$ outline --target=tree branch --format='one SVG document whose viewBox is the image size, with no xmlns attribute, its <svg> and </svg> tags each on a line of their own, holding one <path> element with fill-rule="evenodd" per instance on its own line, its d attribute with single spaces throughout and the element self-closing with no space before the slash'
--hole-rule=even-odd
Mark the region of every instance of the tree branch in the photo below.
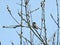
<svg viewBox="0 0 60 45">
<path fill-rule="evenodd" d="M 57 23 L 51 13 L 50 15 L 54 22 L 58 25 Z"/>
<path fill-rule="evenodd" d="M 16 31 L 16 32 L 20 38 L 20 36 L 21 36 L 27 41 L 31 44 L 32 44 L 29 40 L 20 34 Z"/>
<path fill-rule="evenodd" d="M 9 26 L 2 26 L 2 28 L 15 28 L 20 27 L 24 27 L 28 28 L 28 26 L 16 25 L 11 25 Z"/>
<path fill-rule="evenodd" d="M 19 23 L 13 16 L 10 9 L 9 10 L 9 6 L 7 4 L 7 9 L 12 18 L 16 21 L 15 22 L 19 24 Z"/>
</svg>

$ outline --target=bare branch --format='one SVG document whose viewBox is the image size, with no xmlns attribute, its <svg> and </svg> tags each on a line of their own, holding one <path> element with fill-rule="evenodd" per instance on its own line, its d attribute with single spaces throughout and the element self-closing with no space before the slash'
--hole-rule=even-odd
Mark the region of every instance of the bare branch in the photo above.
<svg viewBox="0 0 60 45">
<path fill-rule="evenodd" d="M 45 44 L 43 40 L 41 40 L 41 39 L 34 31 L 28 23 L 30 29 L 39 40 L 44 44 Z"/>
<path fill-rule="evenodd" d="M 1 28 L 13 28 L 22 27 L 20 26 L 28 28 L 28 26 L 16 25 L 12 25 L 8 26 L 4 26 Z"/>
<path fill-rule="evenodd" d="M 54 32 L 54 33 L 50 38 L 48 41 L 49 43 L 53 38 L 54 37 L 55 39 L 56 35 L 56 32 Z"/>
<path fill-rule="evenodd" d="M 20 5 L 22 4 L 17 3 L 15 4 L 22 6 Z M 26 5 L 22 5 L 24 8 L 25 6 Z"/>
<path fill-rule="evenodd" d="M 11 42 L 12 45 L 15 45 L 13 44 L 15 43 Z"/>
<path fill-rule="evenodd" d="M 12 25 L 6 26 L 2 26 L 2 28 L 12 28 L 23 27 L 30 28 L 28 26 L 24 26 L 20 24 L 21 25 Z M 32 26 L 31 25 L 31 27 L 32 27 Z M 41 29 L 40 28 L 40 30 L 41 30 Z"/>
<path fill-rule="evenodd" d="M 39 36 L 42 41 L 44 41 L 41 36 L 36 29 L 34 29 Z"/>
<path fill-rule="evenodd" d="M 51 13 L 50 15 L 54 22 L 58 25 L 57 23 Z"/>
<path fill-rule="evenodd" d="M 0 40 L 0 45 L 1 45 L 1 41 Z"/>
<path fill-rule="evenodd" d="M 31 44 L 32 44 L 29 40 L 20 34 L 16 31 L 16 32 L 20 38 L 20 36 L 21 36 L 27 41 Z"/>
<path fill-rule="evenodd" d="M 18 15 L 23 18 L 22 19 L 23 20 L 27 23 L 27 22 L 21 15 L 19 12 L 18 10 Z"/>
<path fill-rule="evenodd" d="M 38 9 L 35 9 L 29 12 L 32 13 L 40 9 L 41 8 L 36 8 Z"/>
<path fill-rule="evenodd" d="M 15 21 L 16 22 L 19 24 L 19 23 L 13 16 L 10 9 L 9 10 L 9 6 L 7 4 L 7 9 L 9 13 L 11 16 Z"/>
</svg>

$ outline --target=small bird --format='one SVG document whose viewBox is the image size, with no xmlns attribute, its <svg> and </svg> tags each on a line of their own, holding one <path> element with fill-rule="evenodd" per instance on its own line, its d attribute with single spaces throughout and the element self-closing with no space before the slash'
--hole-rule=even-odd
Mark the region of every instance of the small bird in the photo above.
<svg viewBox="0 0 60 45">
<path fill-rule="evenodd" d="M 38 29 L 38 25 L 37 27 L 36 22 L 33 22 L 32 25 L 33 28 Z"/>
</svg>

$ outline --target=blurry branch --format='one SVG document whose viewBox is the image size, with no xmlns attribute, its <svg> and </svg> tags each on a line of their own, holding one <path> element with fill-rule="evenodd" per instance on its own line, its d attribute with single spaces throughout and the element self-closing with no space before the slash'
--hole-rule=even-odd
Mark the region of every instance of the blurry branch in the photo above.
<svg viewBox="0 0 60 45">
<path fill-rule="evenodd" d="M 1 41 L 0 40 L 0 45 L 1 45 Z"/>
<path fill-rule="evenodd" d="M 36 29 L 34 29 L 39 36 L 41 40 L 43 40 L 41 36 Z"/>
<path fill-rule="evenodd" d="M 30 40 L 32 44 L 33 45 L 34 45 L 33 40 L 34 42 L 34 35 L 30 29 Z"/>
<path fill-rule="evenodd" d="M 22 13 L 23 16 L 27 16 L 23 13 L 19 12 L 19 9 L 18 11 L 18 15 L 21 16 Z"/>
<path fill-rule="evenodd" d="M 37 38 L 43 42 L 44 44 L 44 41 L 39 37 L 40 35 L 39 36 L 35 33 L 31 27 L 30 28 Z M 7 27 L 3 26 L 3 28 L 14 28 L 22 26 L 20 25 L 16 25 L 12 27 L 8 26 Z M 22 27 L 27 27 L 28 29 L 28 26 L 24 26 Z M 23 36 L 22 36 L 23 38 L 25 37 Z M 36 32 L 38 33 L 37 30 Z"/>
<path fill-rule="evenodd" d="M 23 20 L 27 23 L 27 22 L 21 15 L 19 12 L 18 10 L 18 15 L 23 18 L 22 19 Z"/>
<path fill-rule="evenodd" d="M 23 12 L 22 8 L 23 10 L 22 4 L 23 6 L 23 0 L 21 0 L 21 22 L 20 22 L 22 26 L 23 23 L 22 18 L 22 10 Z M 22 45 L 22 37 L 21 35 L 20 38 L 20 45 Z M 22 31 L 23 30 L 21 25 L 21 33 L 20 34 L 22 35 L 23 32 Z"/>
<path fill-rule="evenodd" d="M 58 17 L 59 15 L 59 9 L 58 4 L 58 0 L 56 0 L 57 12 L 57 18 L 60 18 Z"/>
<path fill-rule="evenodd" d="M 28 26 L 16 25 L 11 25 L 9 26 L 3 26 L 3 28 L 15 28 L 20 27 L 24 27 L 28 28 Z"/>
<path fill-rule="evenodd" d="M 49 42 L 53 39 L 54 42 L 56 36 L 56 32 L 54 32 L 54 33 L 50 38 L 48 41 Z"/>
<path fill-rule="evenodd" d="M 52 45 L 55 45 L 55 41 L 56 33 L 56 31 L 53 36 L 53 41 Z"/>
<path fill-rule="evenodd" d="M 58 26 L 57 31 L 57 45 L 59 45 L 59 9 L 58 4 L 58 0 L 56 0 L 56 4 L 57 12 L 57 28 Z"/>
<path fill-rule="evenodd" d="M 29 3 L 30 0 L 24 2 L 27 3 L 25 4 Z M 16 3 L 17 5 L 21 5 L 22 4 Z M 23 5 L 21 6 L 25 7 L 25 5 Z"/>
<path fill-rule="evenodd" d="M 39 34 L 39 32 L 35 29 L 34 29 L 40 38 L 40 42 L 41 40 L 43 44 L 46 45 L 44 42 L 43 37 L 44 39 L 44 36 Z"/>
<path fill-rule="evenodd" d="M 26 45 L 25 41 L 23 41 L 23 45 Z"/>
<path fill-rule="evenodd" d="M 26 16 L 28 26 L 30 29 L 34 34 L 41 42 L 45 44 L 43 40 L 39 37 L 39 35 L 35 34 L 39 32 L 35 32 L 32 28 L 30 24 L 30 22 L 29 17 L 30 19 L 28 12 L 27 7 L 28 9 L 27 4 L 25 4 L 25 8 Z M 37 10 L 37 9 L 36 8 L 36 10 Z M 34 9 L 34 11 L 35 11 L 35 10 Z M 33 11 L 32 10 L 32 12 L 33 12 Z"/>
<path fill-rule="evenodd" d="M 38 29 L 40 29 L 42 32 L 42 30 L 39 26 Z"/>
<path fill-rule="evenodd" d="M 19 23 L 13 16 L 10 9 L 9 10 L 9 6 L 7 4 L 7 9 L 9 13 L 11 16 L 15 21 L 16 22 L 19 24 Z"/>
<path fill-rule="evenodd" d="M 12 28 L 23 27 L 30 28 L 28 26 L 24 26 L 20 24 L 21 25 L 12 25 L 6 26 L 2 26 L 2 28 Z M 32 27 L 32 26 L 31 25 L 31 27 Z M 40 28 L 40 30 L 41 30 L 41 29 Z"/>
<path fill-rule="evenodd" d="M 37 30 L 33 30 L 32 27 L 28 21 L 28 26 L 30 29 L 38 39 L 44 43 L 43 40 L 39 34 Z M 36 31 L 36 33 L 34 31 Z M 37 33 L 37 34 L 36 33 Z M 38 35 L 37 34 L 38 34 Z"/>
<path fill-rule="evenodd" d="M 29 40 L 20 34 L 16 31 L 16 32 L 20 38 L 20 36 L 21 36 L 27 41 L 31 44 L 32 44 Z"/>
<path fill-rule="evenodd" d="M 37 35 L 31 27 L 30 24 L 28 24 L 30 29 L 39 40 L 44 44 L 45 44 L 43 40 Z"/>
<path fill-rule="evenodd" d="M 26 45 L 28 45 L 28 41 L 26 39 Z M 32 42 L 30 40 L 31 44 L 32 45 Z"/>
<path fill-rule="evenodd" d="M 44 43 L 46 43 L 42 45 L 48 45 L 47 40 L 47 34 L 46 27 L 45 16 L 45 0 L 42 0 L 41 4 L 42 12 L 41 21 L 42 19 L 41 24 L 41 28 L 45 27 L 44 28 Z"/>
<path fill-rule="evenodd" d="M 57 23 L 55 20 L 52 15 L 51 13 L 51 16 L 53 20 L 56 24 L 58 28 L 57 29 L 57 45 L 59 45 L 59 27 L 60 29 L 59 22 L 59 11 L 58 4 L 58 0 L 56 0 L 56 4 L 57 12 Z"/>
<path fill-rule="evenodd" d="M 41 8 L 36 8 L 38 9 L 35 9 L 29 12 L 32 13 L 40 9 Z"/>
<path fill-rule="evenodd" d="M 13 44 L 15 43 L 11 42 L 12 45 L 15 45 Z"/>
<path fill-rule="evenodd" d="M 32 13 L 40 9 L 41 8 L 36 8 L 38 9 L 35 9 L 29 12 L 30 13 Z M 21 6 L 25 7 L 25 5 L 23 5 Z M 17 3 L 15 4 L 22 5 Z"/>
<path fill-rule="evenodd" d="M 22 4 L 17 3 L 15 4 L 22 6 L 20 5 Z M 24 8 L 25 6 L 26 5 L 22 5 Z"/>
<path fill-rule="evenodd" d="M 27 19 L 27 23 L 29 28 L 30 28 L 31 31 L 34 33 L 35 36 L 44 44 L 46 44 L 44 43 L 43 39 L 41 39 L 41 37 L 40 37 L 39 33 L 37 31 L 36 32 L 32 28 L 30 24 L 30 19 L 29 19 L 30 17 L 29 17 L 29 14 L 27 9 L 28 9 L 28 7 L 27 4 L 25 3 L 25 13 L 26 13 L 26 19 Z M 31 12 L 33 12 L 37 10 L 40 8 L 36 9 Z M 37 33 L 37 34 L 36 33 Z M 38 34 L 38 35 L 37 35 Z"/>
<path fill-rule="evenodd" d="M 56 24 L 57 24 L 57 23 L 54 18 L 52 14 L 50 14 L 51 17 Z"/>
<path fill-rule="evenodd" d="M 22 35 L 23 38 L 31 44 L 32 44 L 28 39 L 23 36 Z"/>
<path fill-rule="evenodd" d="M 8 5 L 7 4 L 7 9 L 10 15 L 12 15 L 11 12 L 11 10 L 10 10 Z"/>
</svg>

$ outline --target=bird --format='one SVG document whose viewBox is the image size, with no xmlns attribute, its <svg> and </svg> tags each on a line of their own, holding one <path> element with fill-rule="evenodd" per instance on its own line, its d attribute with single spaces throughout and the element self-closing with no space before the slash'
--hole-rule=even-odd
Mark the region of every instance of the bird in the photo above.
<svg viewBox="0 0 60 45">
<path fill-rule="evenodd" d="M 37 26 L 36 22 L 32 22 L 32 26 L 34 29 L 38 29 L 43 30 Z"/>
<path fill-rule="evenodd" d="M 38 29 L 38 27 L 35 21 L 34 23 L 33 21 L 32 26 L 34 29 Z"/>
</svg>

